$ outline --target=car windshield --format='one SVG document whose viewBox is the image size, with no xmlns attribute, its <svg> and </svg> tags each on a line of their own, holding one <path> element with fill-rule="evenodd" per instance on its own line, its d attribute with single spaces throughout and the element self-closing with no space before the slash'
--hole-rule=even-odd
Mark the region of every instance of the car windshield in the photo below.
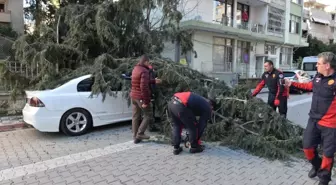
<svg viewBox="0 0 336 185">
<path fill-rule="evenodd" d="M 304 63 L 303 66 L 303 70 L 306 71 L 316 71 L 317 70 L 316 65 L 318 63 L 314 62 L 312 63 Z"/>
<path fill-rule="evenodd" d="M 285 78 L 288 77 L 294 77 L 295 75 L 295 73 L 290 71 L 284 71 L 283 74 Z"/>
</svg>

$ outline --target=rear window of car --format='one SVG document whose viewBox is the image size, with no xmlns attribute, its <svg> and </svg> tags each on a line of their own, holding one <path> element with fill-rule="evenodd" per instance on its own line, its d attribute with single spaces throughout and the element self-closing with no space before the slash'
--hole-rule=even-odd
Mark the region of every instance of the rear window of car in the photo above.
<svg viewBox="0 0 336 185">
<path fill-rule="evenodd" d="M 288 71 L 284 71 L 283 73 L 284 77 L 291 77 L 295 76 L 295 73 L 293 72 Z"/>
<path fill-rule="evenodd" d="M 78 83 L 77 87 L 77 91 L 80 92 L 91 92 L 93 83 L 94 83 L 94 79 L 92 78 L 87 78 L 89 79 L 85 79 Z"/>
</svg>

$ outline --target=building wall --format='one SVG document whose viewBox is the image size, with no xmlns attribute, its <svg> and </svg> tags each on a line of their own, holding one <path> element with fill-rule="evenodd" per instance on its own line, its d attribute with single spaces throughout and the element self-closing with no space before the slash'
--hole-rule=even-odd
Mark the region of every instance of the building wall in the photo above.
<svg viewBox="0 0 336 185">
<path fill-rule="evenodd" d="M 283 37 L 279 36 L 277 37 L 281 39 L 272 43 L 268 42 L 268 37 L 276 37 L 274 36 L 266 35 L 270 33 L 259 33 L 265 35 L 265 39 L 257 39 L 254 37 L 243 37 L 238 31 L 238 23 L 234 20 L 232 26 L 226 27 L 223 24 L 223 29 L 237 29 L 237 34 L 225 33 L 227 31 L 201 31 L 196 29 L 193 36 L 194 49 L 197 53 L 197 58 L 192 55 L 191 60 L 190 67 L 201 72 L 214 76 L 214 74 L 221 74 L 238 73 L 243 74 L 242 78 L 259 78 L 263 71 L 263 63 L 267 58 L 274 62 L 275 67 L 282 69 L 290 69 L 292 62 L 292 56 L 286 55 L 281 57 L 288 57 L 284 60 L 290 65 L 280 65 L 280 52 L 282 51 L 282 47 L 288 48 L 292 50 L 294 45 L 302 45 L 301 34 L 289 34 L 289 25 L 290 15 L 293 14 L 302 17 L 302 6 L 292 3 L 291 0 L 286 0 L 286 5 L 281 9 L 285 9 L 285 18 L 284 25 L 285 29 Z M 213 61 L 214 52 L 213 51 L 214 37 L 221 37 L 233 39 L 233 47 L 231 71 L 214 72 Z M 180 8 L 182 12 L 187 13 L 183 20 L 195 19 L 206 22 L 210 22 L 216 24 L 213 20 L 215 11 L 212 0 L 186 0 Z M 269 6 L 261 3 L 254 5 L 250 5 L 250 9 L 249 24 L 260 24 L 266 26 L 268 22 L 268 12 Z M 239 58 L 237 45 L 238 41 L 246 41 L 250 42 L 249 55 L 249 63 L 245 64 L 246 63 L 239 62 Z M 174 45 L 168 44 L 162 56 L 168 57 L 174 60 L 175 56 Z M 265 53 L 265 45 L 269 44 L 274 44 L 275 54 Z M 236 14 L 236 9 L 234 9 L 234 18 Z M 237 1 L 233 3 L 236 5 Z"/>
<path fill-rule="evenodd" d="M 24 22 L 23 15 L 24 17 L 23 6 L 23 1 L 21 0 L 9 0 L 7 1 L 8 5 L 7 7 L 10 12 L 11 16 L 11 24 L 14 30 L 20 34 L 23 34 L 24 32 Z"/>
</svg>

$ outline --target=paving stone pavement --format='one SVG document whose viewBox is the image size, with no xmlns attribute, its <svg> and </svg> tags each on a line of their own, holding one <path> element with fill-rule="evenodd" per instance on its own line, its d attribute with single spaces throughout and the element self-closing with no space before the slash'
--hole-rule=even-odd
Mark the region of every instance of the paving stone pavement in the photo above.
<svg viewBox="0 0 336 185">
<path fill-rule="evenodd" d="M 86 135 L 78 137 L 69 137 L 56 133 L 42 133 L 32 129 L 19 130 L 0 133 L 0 184 L 13 184 L 17 185 L 26 184 L 111 184 L 115 185 L 122 184 L 151 184 L 155 185 L 160 184 L 190 184 L 194 185 L 201 184 L 223 184 L 228 185 L 233 184 L 252 185 L 263 184 L 306 185 L 317 184 L 316 179 L 309 179 L 307 175 L 310 165 L 304 161 L 300 160 L 296 162 L 285 163 L 277 161 L 271 161 L 250 155 L 242 151 L 235 151 L 225 147 L 207 145 L 207 150 L 199 154 L 190 154 L 185 150 L 178 156 L 172 155 L 172 147 L 168 145 L 149 142 L 145 142 L 135 145 L 130 141 L 131 137 L 130 126 L 117 126 L 115 127 L 104 127 Z"/>
</svg>

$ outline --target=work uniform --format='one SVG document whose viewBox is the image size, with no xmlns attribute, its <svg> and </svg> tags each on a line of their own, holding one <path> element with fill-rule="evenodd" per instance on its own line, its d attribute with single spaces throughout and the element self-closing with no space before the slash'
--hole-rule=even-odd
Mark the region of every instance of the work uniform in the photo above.
<svg viewBox="0 0 336 185">
<path fill-rule="evenodd" d="M 271 72 L 264 72 L 261 80 L 252 94 L 254 96 L 256 96 L 266 84 L 269 90 L 268 97 L 268 103 L 275 111 L 277 106 L 278 108 L 279 106 L 279 113 L 285 117 L 286 117 L 287 111 L 287 101 L 289 94 L 289 88 L 285 87 L 283 83 L 282 82 L 284 79 L 283 73 L 279 70 L 274 68 Z"/>
<path fill-rule="evenodd" d="M 312 91 L 313 93 L 311 107 L 309 114 L 309 118 L 307 126 L 304 132 L 303 145 L 304 151 L 306 158 L 310 161 L 313 166 L 313 168 L 317 173 L 308 176 L 313 177 L 317 175 L 320 179 L 320 184 L 328 184 L 331 179 L 331 171 L 333 164 L 334 154 L 336 150 L 336 101 L 335 97 L 336 93 L 336 73 L 330 76 L 324 76 L 320 74 L 316 75 L 311 82 L 307 83 L 302 83 L 292 82 L 292 86 L 303 90 Z M 318 155 L 316 149 L 318 144 L 322 144 L 323 154 L 322 160 Z"/>
<path fill-rule="evenodd" d="M 183 127 L 187 128 L 189 133 L 189 139 L 191 144 L 191 148 L 195 148 L 199 147 L 200 143 L 200 139 L 207 125 L 207 121 L 211 118 L 211 114 L 212 110 L 209 101 L 203 97 L 195 93 L 191 92 L 182 92 L 178 93 L 175 93 L 171 100 L 168 104 L 168 108 L 169 114 L 173 122 L 173 132 L 172 130 L 173 138 L 173 145 L 175 148 L 179 147 L 181 140 L 181 131 Z M 196 120 L 196 116 L 200 116 L 199 121 Z"/>
</svg>

